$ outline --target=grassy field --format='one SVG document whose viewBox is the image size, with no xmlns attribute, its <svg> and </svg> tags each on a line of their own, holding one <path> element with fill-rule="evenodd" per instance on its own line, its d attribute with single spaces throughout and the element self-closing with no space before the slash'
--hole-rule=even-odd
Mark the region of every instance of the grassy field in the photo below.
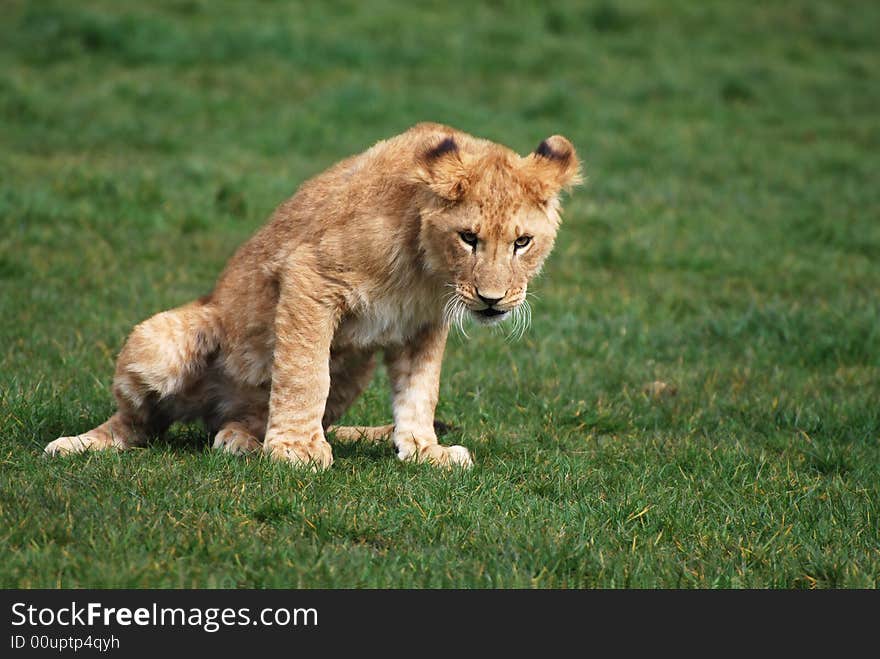
<svg viewBox="0 0 880 659">
<path fill-rule="evenodd" d="M 0 32 L 0 587 L 877 587 L 880 582 L 880 61 L 880 4 L 865 2 L 669 2 L 507 3 L 225 3 L 190 0 L 143 3 L 6 1 Z M 448 345 L 438 417 L 457 426 L 451 439 L 472 449 L 478 465 L 466 474 L 398 463 L 389 447 L 336 445 L 333 469 L 315 476 L 260 459 L 243 460 L 212 453 L 200 427 L 178 427 L 147 449 L 44 461 L 41 447 L 57 436 L 88 429 L 112 412 L 110 386 L 115 356 L 135 322 L 206 293 L 230 254 L 300 182 L 343 157 L 422 120 L 443 121 L 527 153 L 552 132 L 568 135 L 584 157 L 589 184 L 572 194 L 557 247 L 535 289 L 534 326 L 519 343 L 478 328 Z M 383 372 L 345 420 L 381 424 L 390 419 L 386 378 Z M 675 385 L 678 395 L 653 397 L 642 388 L 657 379 Z"/>
</svg>

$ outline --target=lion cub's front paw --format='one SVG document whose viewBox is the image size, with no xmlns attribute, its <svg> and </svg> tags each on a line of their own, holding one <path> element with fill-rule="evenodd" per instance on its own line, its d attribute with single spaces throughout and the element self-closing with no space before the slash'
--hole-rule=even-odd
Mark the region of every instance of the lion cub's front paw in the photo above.
<svg viewBox="0 0 880 659">
<path fill-rule="evenodd" d="M 333 464 L 332 450 L 330 445 L 324 438 L 314 438 L 310 440 L 275 440 L 265 445 L 265 450 L 271 458 L 288 462 L 297 467 L 304 467 L 316 471 L 328 469 Z"/>
<path fill-rule="evenodd" d="M 101 438 L 88 435 L 79 435 L 59 438 L 49 443 L 44 450 L 44 454 L 49 456 L 66 455 L 76 453 L 81 453 L 90 450 L 100 450 L 109 448 L 109 443 Z"/>
<path fill-rule="evenodd" d="M 426 462 L 438 466 L 448 468 L 459 466 L 467 469 L 473 467 L 473 461 L 469 452 L 465 447 L 459 445 L 449 446 L 444 446 L 437 444 L 433 444 L 421 448 L 418 453 L 418 462 Z"/>
<path fill-rule="evenodd" d="M 216 433 L 212 448 L 235 455 L 245 455 L 259 451 L 263 447 L 257 438 L 250 434 L 237 429 L 225 428 Z"/>
</svg>

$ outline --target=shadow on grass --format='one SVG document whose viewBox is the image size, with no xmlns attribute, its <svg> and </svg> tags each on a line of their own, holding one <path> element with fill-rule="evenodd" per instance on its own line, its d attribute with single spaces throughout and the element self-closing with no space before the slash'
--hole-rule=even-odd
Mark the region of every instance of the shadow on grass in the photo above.
<svg viewBox="0 0 880 659">
<path fill-rule="evenodd" d="M 167 431 L 161 435 L 153 438 L 148 442 L 148 447 L 155 449 L 165 449 L 173 452 L 189 454 L 200 453 L 211 446 L 212 438 L 204 425 L 199 423 L 192 424 L 175 424 Z"/>
</svg>

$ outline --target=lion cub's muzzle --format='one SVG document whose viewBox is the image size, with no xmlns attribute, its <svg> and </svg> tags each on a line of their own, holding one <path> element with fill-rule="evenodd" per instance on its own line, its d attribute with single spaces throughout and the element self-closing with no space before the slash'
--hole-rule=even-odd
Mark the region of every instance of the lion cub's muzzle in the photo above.
<svg viewBox="0 0 880 659">
<path fill-rule="evenodd" d="M 480 290 L 475 287 L 467 288 L 460 285 L 457 289 L 459 301 L 467 310 L 470 316 L 482 324 L 496 324 L 511 316 L 521 305 L 525 298 L 520 289 L 501 291 L 490 291 Z"/>
</svg>

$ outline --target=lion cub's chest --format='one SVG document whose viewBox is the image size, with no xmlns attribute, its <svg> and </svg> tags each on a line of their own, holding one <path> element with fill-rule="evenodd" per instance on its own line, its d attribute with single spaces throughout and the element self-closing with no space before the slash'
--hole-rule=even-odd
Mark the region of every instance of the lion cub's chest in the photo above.
<svg viewBox="0 0 880 659">
<path fill-rule="evenodd" d="M 344 348 L 375 349 L 390 345 L 401 345 L 417 334 L 419 330 L 427 324 L 438 322 L 442 315 L 442 305 L 437 291 L 427 287 L 408 286 L 399 290 L 374 299 L 357 306 L 356 310 L 345 316 L 336 331 L 333 341 L 333 348 Z"/>
</svg>

